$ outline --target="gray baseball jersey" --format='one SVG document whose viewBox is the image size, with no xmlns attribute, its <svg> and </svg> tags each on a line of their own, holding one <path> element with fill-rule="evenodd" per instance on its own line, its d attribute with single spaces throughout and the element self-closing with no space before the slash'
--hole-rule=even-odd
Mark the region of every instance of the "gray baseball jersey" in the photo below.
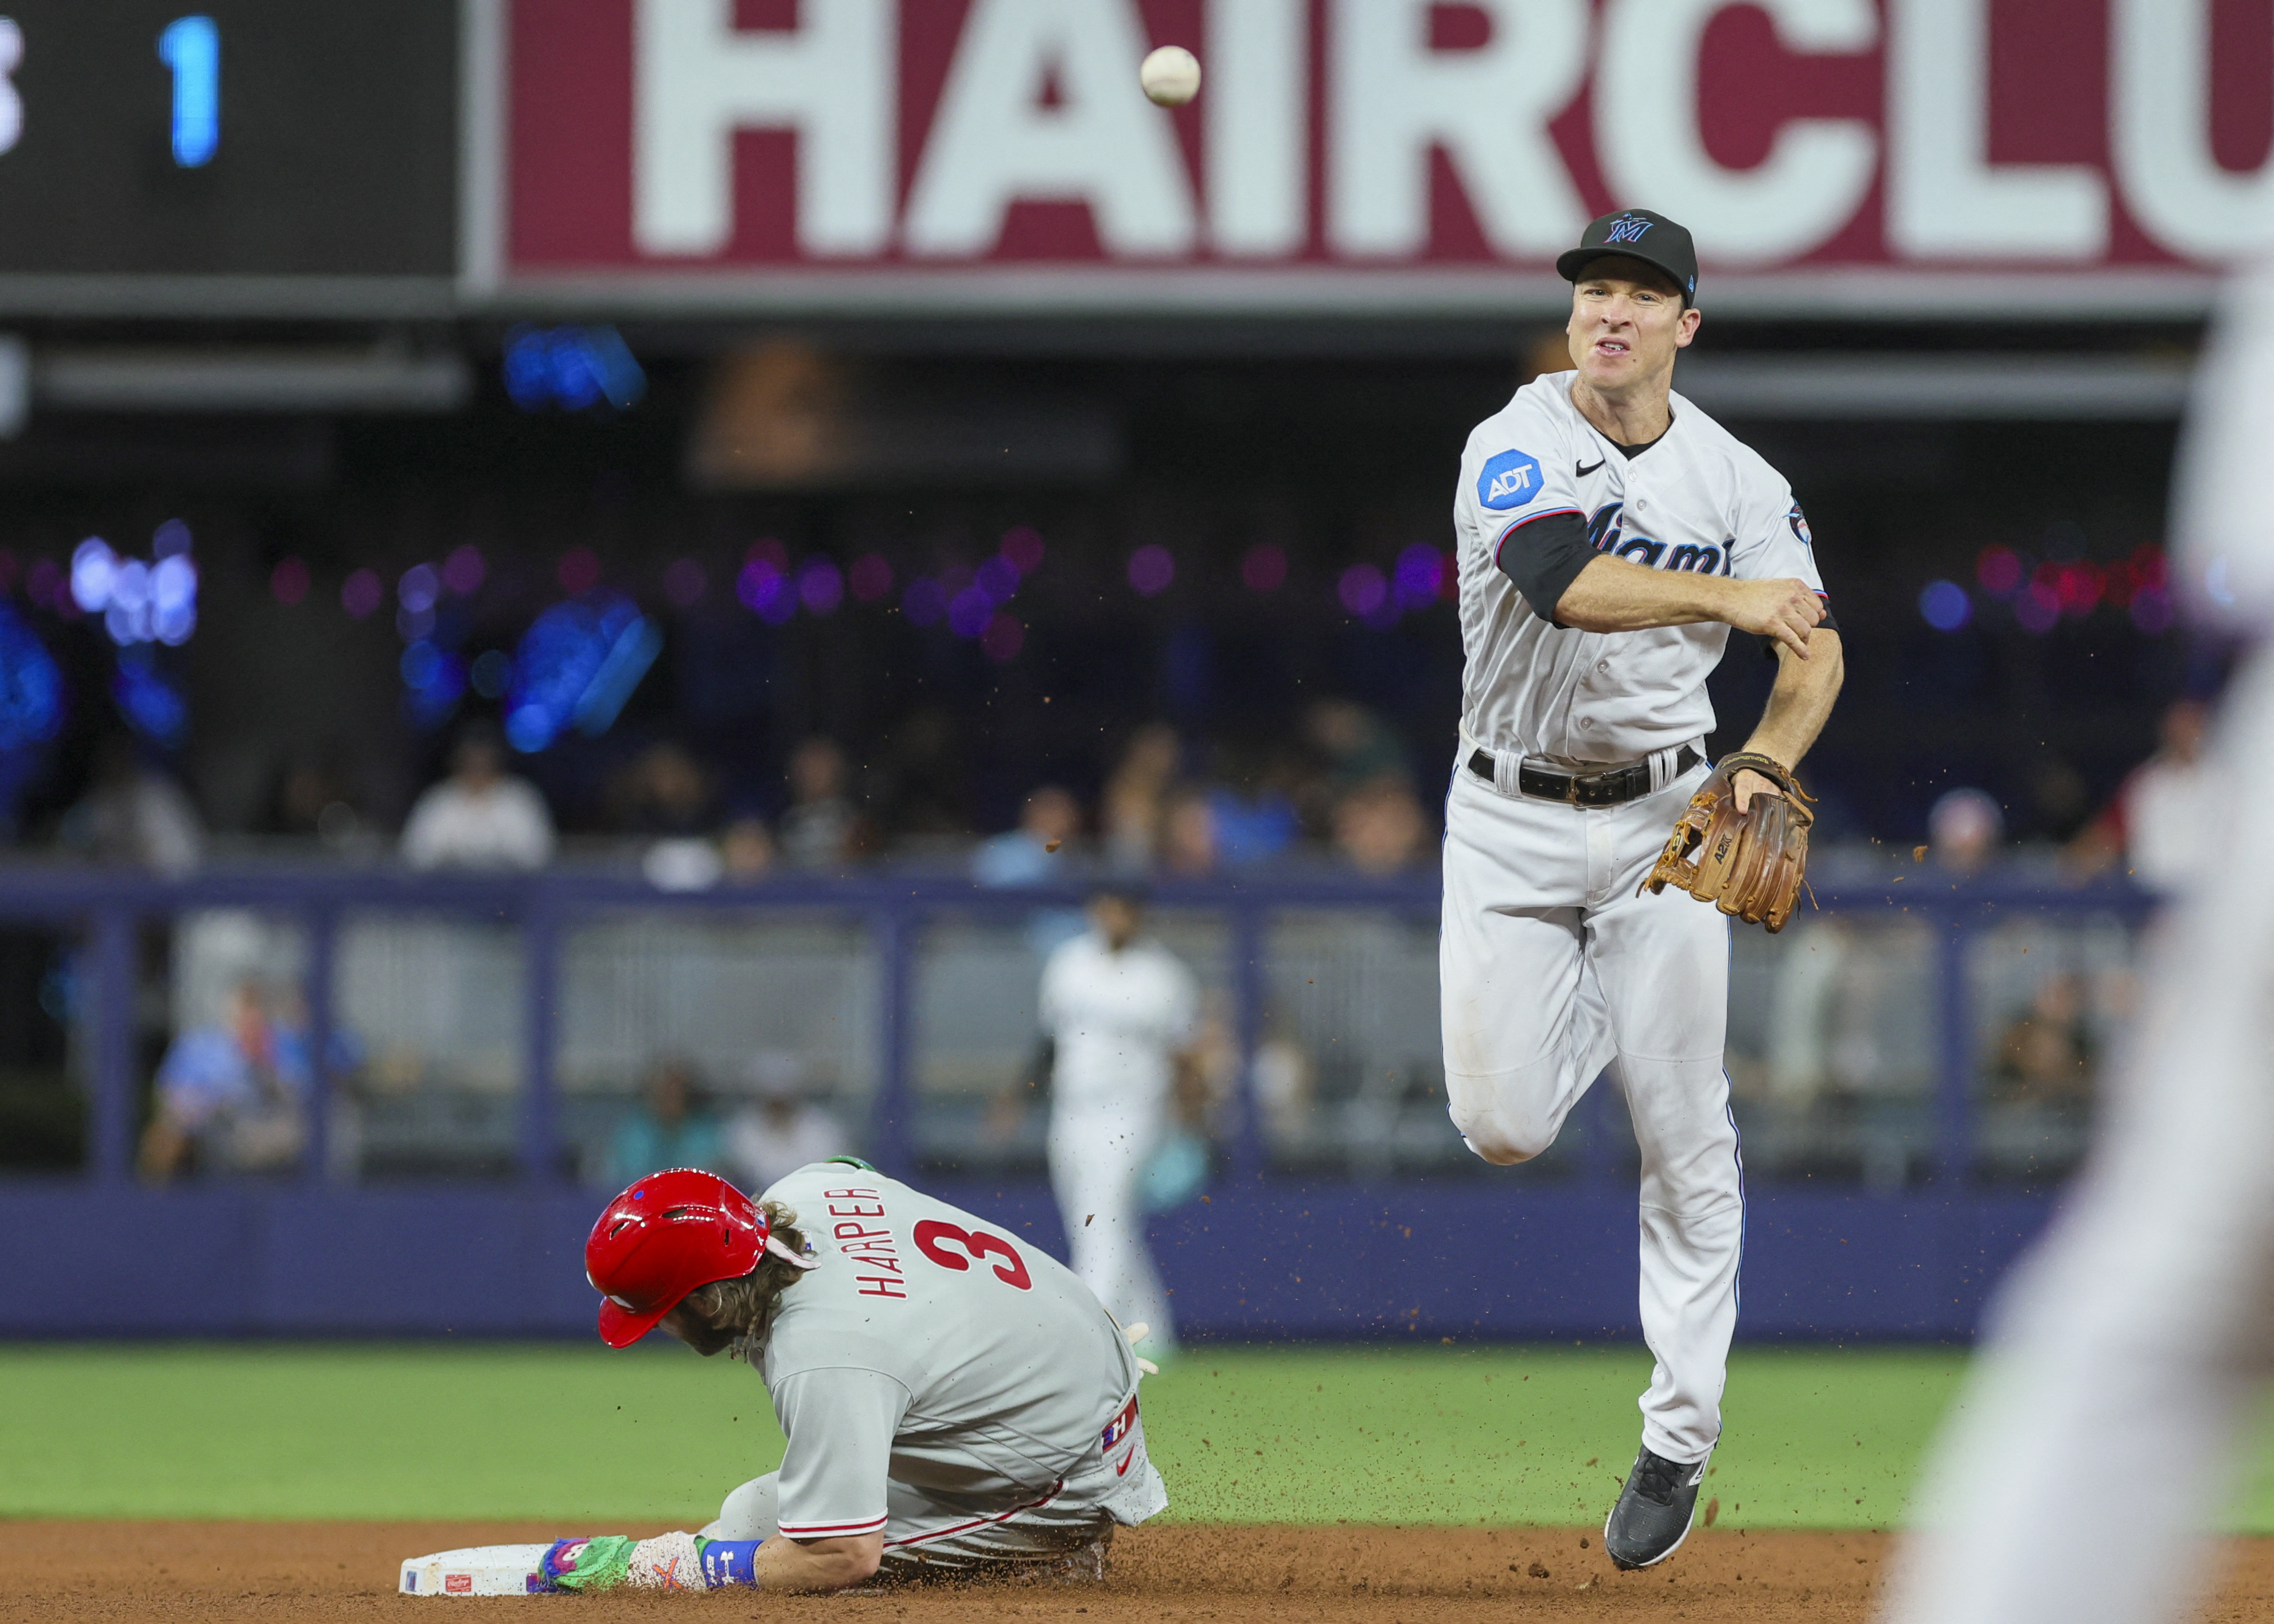
<svg viewBox="0 0 2274 1624">
<path fill-rule="evenodd" d="M 1631 459 L 1584 418 L 1570 399 L 1572 372 L 1539 377 L 1473 431 L 1465 447 L 1455 507 L 1465 665 L 1463 726 L 1469 741 L 1493 751 L 1627 762 L 1703 738 L 1715 724 L 1706 679 L 1722 656 L 1730 628 L 1716 621 L 1604 635 L 1557 628 L 1538 616 L 1496 564 L 1510 537 L 1526 523 L 1560 514 L 1579 515 L 1596 550 L 1654 568 L 1751 578 L 1799 578 L 1823 595 L 1808 527 L 1788 484 L 1766 462 L 1677 394 L 1671 397 L 1672 425 L 1662 438 Z"/>
<path fill-rule="evenodd" d="M 866 1535 L 885 1527 L 887 1479 L 937 1493 L 981 1499 L 1048 1492 L 1128 1432 L 1139 1373 L 1124 1338 L 1089 1289 L 1034 1245 L 895 1180 L 842 1163 L 817 1163 L 784 1177 L 764 1195 L 793 1209 L 820 1263 L 785 1292 L 759 1366 L 787 1441 L 779 1475 L 779 1528 L 793 1538 Z M 1156 1509 L 1162 1492 L 1148 1461 L 1126 1483 L 1131 1500 Z"/>
</svg>

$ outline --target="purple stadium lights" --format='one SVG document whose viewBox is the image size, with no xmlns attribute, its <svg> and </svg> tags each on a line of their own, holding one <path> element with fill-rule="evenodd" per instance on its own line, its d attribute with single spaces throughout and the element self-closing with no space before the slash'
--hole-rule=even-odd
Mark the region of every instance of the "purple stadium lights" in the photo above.
<svg viewBox="0 0 2274 1624">
<path fill-rule="evenodd" d="M 1005 663 L 1015 657 L 1023 645 L 1024 628 L 1017 619 L 1006 613 L 998 612 L 991 618 L 979 636 L 983 654 L 996 663 Z"/>
<path fill-rule="evenodd" d="M 1954 633 L 1963 628 L 1972 619 L 1973 608 L 1971 600 L 1965 589 L 1948 580 L 1938 579 L 1929 583 L 1919 594 L 1919 607 L 1922 616 L 1931 628 L 1945 633 Z"/>
<path fill-rule="evenodd" d="M 596 553 L 590 547 L 579 545 L 572 548 L 563 554 L 556 568 L 556 578 L 561 590 L 571 596 L 577 596 L 591 590 L 599 583 L 602 573 L 601 563 Z"/>
<path fill-rule="evenodd" d="M 310 573 L 305 562 L 296 556 L 288 556 L 278 562 L 272 571 L 270 583 L 271 595 L 279 603 L 289 606 L 297 605 L 305 598 L 311 584 Z"/>
<path fill-rule="evenodd" d="M 487 575 L 486 560 L 478 546 L 467 542 L 456 547 L 448 555 L 440 571 L 442 583 L 453 595 L 468 598 L 479 590 Z"/>
<path fill-rule="evenodd" d="M 689 609 L 702 598 L 708 588 L 708 575 L 703 565 L 695 559 L 681 557 L 667 566 L 662 577 L 662 588 L 666 599 L 681 610 Z"/>
<path fill-rule="evenodd" d="M 1021 575 L 1033 574 L 1040 566 L 1045 554 L 1043 538 L 1033 526 L 1021 524 L 1007 530 L 1001 539 L 999 553 Z"/>
<path fill-rule="evenodd" d="M 999 554 L 983 561 L 975 573 L 974 584 L 998 605 L 1006 604 L 1015 594 L 1020 583 L 1020 570 L 1011 560 Z"/>
<path fill-rule="evenodd" d="M 2129 605 L 2130 616 L 2136 629 L 2146 635 L 2159 635 L 2171 629 L 2175 619 L 2173 607 L 2168 590 L 2161 584 L 2142 586 L 2131 598 Z"/>
<path fill-rule="evenodd" d="M 2001 545 L 1993 545 L 1983 549 L 1977 557 L 1976 568 L 1977 580 L 1984 590 L 1999 598 L 2008 598 L 2020 588 L 2028 572 L 2024 561 L 2014 549 Z"/>
<path fill-rule="evenodd" d="M 1365 619 L 1376 615 L 1382 610 L 1389 598 L 1389 583 L 1381 569 L 1367 561 L 1349 566 L 1341 575 L 1337 587 L 1337 597 L 1344 608 L 1353 616 Z"/>
<path fill-rule="evenodd" d="M 855 560 L 848 572 L 848 583 L 853 596 L 862 604 L 875 603 L 889 595 L 893 584 L 893 572 L 889 562 L 880 555 L 871 552 Z"/>
<path fill-rule="evenodd" d="M 1135 550 L 1130 556 L 1127 566 L 1127 578 L 1132 588 L 1141 596 L 1150 598 L 1166 590 L 1174 581 L 1176 571 L 1175 560 L 1167 549 L 1156 544 L 1148 544 Z"/>
<path fill-rule="evenodd" d="M 400 606 L 396 620 L 398 631 L 407 643 L 417 643 L 432 635 L 436 622 L 435 606 L 440 594 L 440 579 L 433 566 L 423 562 L 407 569 L 399 580 L 396 595 Z"/>
<path fill-rule="evenodd" d="M 1288 560 L 1284 550 L 1274 543 L 1258 543 L 1247 550 L 1241 561 L 1241 575 L 1244 584 L 1252 590 L 1266 593 L 1275 591 L 1284 583 L 1288 572 Z"/>
<path fill-rule="evenodd" d="M 353 620 L 364 620 L 379 608 L 384 596 L 384 590 L 375 571 L 366 568 L 352 571 L 343 583 L 341 595 L 343 607 Z"/>
<path fill-rule="evenodd" d="M 815 555 L 801 567 L 798 575 L 798 597 L 807 612 L 817 616 L 832 614 L 841 605 L 845 590 L 844 577 L 835 561 L 825 555 Z"/>
<path fill-rule="evenodd" d="M 902 612 L 911 624 L 920 627 L 929 627 L 938 623 L 947 613 L 947 596 L 940 583 L 934 578 L 920 576 L 910 581 L 903 595 Z"/>
<path fill-rule="evenodd" d="M 780 627 L 795 614 L 799 599 L 794 585 L 779 568 L 765 558 L 755 558 L 745 564 L 737 577 L 736 589 L 739 601 L 769 624 Z"/>
<path fill-rule="evenodd" d="M 956 594 L 948 604 L 947 617 L 950 628 L 960 637 L 976 638 L 985 631 L 995 617 L 997 605 L 983 590 L 975 584 Z"/>
<path fill-rule="evenodd" d="M 1445 560 L 1436 546 L 1417 543 L 1408 546 L 1400 553 L 1392 578 L 1394 600 L 1399 611 L 1414 612 L 1428 607 L 1439 599 Z"/>
<path fill-rule="evenodd" d="M 2036 635 L 2042 635 L 2051 631 L 2059 620 L 2061 609 L 2059 597 L 2050 585 L 2034 580 L 2014 598 L 2014 619 L 2023 630 Z"/>
</svg>

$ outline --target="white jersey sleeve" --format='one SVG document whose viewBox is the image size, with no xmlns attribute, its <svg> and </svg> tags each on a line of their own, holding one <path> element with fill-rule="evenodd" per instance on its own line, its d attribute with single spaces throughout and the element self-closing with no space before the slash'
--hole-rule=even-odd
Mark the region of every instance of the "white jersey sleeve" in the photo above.
<svg viewBox="0 0 2274 1624">
<path fill-rule="evenodd" d="M 1798 579 L 1807 583 L 1821 599 L 1826 595 L 1813 550 L 1811 531 L 1788 482 L 1763 462 L 1740 470 L 1736 508 L 1732 516 L 1730 575 L 1740 579 Z"/>
<path fill-rule="evenodd" d="M 912 1400 L 901 1382 L 871 1369 L 836 1367 L 809 1369 L 776 1381 L 771 1398 L 787 1443 L 779 1470 L 779 1525 L 783 1534 L 795 1540 L 854 1537 L 881 1531 L 886 1522 L 886 1488 L 894 1439 Z"/>
<path fill-rule="evenodd" d="M 1585 519 L 1567 427 L 1521 394 L 1506 410 L 1486 422 L 1472 434 L 1464 457 L 1464 475 L 1456 502 L 1457 531 L 1464 542 L 1462 567 L 1482 573 L 1496 569 L 1510 538 L 1526 523 L 1561 514 Z"/>
</svg>

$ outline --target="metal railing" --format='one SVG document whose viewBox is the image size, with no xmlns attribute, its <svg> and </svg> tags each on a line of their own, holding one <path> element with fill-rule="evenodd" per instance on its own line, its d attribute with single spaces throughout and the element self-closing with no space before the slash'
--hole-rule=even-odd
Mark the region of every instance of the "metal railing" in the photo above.
<svg viewBox="0 0 2274 1624">
<path fill-rule="evenodd" d="M 1041 910 L 1079 905 L 1080 888 L 986 889 L 960 878 L 879 872 L 846 878 L 786 878 L 695 893 L 663 892 L 636 880 L 561 871 L 523 876 L 416 875 L 388 870 L 221 870 L 170 881 L 109 871 L 21 868 L 0 873 L 0 924 L 61 929 L 80 936 L 86 1002 L 87 1177 L 103 1184 L 132 1178 L 143 1086 L 137 1039 L 138 944 L 146 923 L 205 909 L 242 909 L 297 922 L 305 934 L 300 981 L 307 1009 L 310 1053 L 328 1056 L 340 1018 L 340 947 L 343 920 L 367 912 L 427 914 L 511 927 L 520 938 L 522 1049 L 516 1162 L 519 1179 L 538 1188 L 567 1181 L 561 1071 L 564 947 L 572 931 L 607 914 L 824 914 L 862 921 L 877 974 L 874 1086 L 862 1144 L 880 1165 L 911 1167 L 919 1150 L 915 989 L 923 932 L 942 917 L 1014 925 Z M 2153 904 L 2117 883 L 2067 888 L 1996 877 L 1959 884 L 1920 874 L 1823 890 L 1816 899 L 1827 915 L 1861 921 L 1899 916 L 1931 931 L 1937 1034 L 1918 1038 L 1934 1047 L 1929 1179 L 1941 1184 L 1966 1179 L 1975 1153 L 1982 1050 L 1969 953 L 1988 934 L 2021 919 L 2070 922 L 2093 914 L 2137 925 Z M 1266 1175 L 1272 1154 L 1253 1085 L 1254 1058 L 1265 1040 L 1274 921 L 1307 910 L 1370 911 L 1411 918 L 1436 909 L 1435 877 L 1383 883 L 1324 876 L 1160 883 L 1153 893 L 1156 909 L 1207 911 L 1224 921 L 1223 979 L 1239 1079 L 1219 1123 L 1222 1171 L 1234 1181 Z M 306 1103 L 310 1146 L 298 1177 L 319 1186 L 338 1176 L 326 1154 L 340 1080 L 320 1065 Z M 1611 1155 L 1590 1147 L 1576 1171 L 1585 1180 L 1608 1182 L 1617 1171 Z"/>
</svg>

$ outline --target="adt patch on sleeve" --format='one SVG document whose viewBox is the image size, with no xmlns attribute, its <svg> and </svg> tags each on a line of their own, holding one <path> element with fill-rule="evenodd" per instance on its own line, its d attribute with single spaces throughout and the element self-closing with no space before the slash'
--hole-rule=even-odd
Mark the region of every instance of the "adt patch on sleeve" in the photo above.
<svg viewBox="0 0 2274 1624">
<path fill-rule="evenodd" d="M 1529 504 L 1543 492 L 1543 481 L 1538 459 L 1517 449 L 1498 454 L 1485 463 L 1478 481 L 1478 495 L 1482 507 L 1496 510 L 1510 510 Z"/>
</svg>

